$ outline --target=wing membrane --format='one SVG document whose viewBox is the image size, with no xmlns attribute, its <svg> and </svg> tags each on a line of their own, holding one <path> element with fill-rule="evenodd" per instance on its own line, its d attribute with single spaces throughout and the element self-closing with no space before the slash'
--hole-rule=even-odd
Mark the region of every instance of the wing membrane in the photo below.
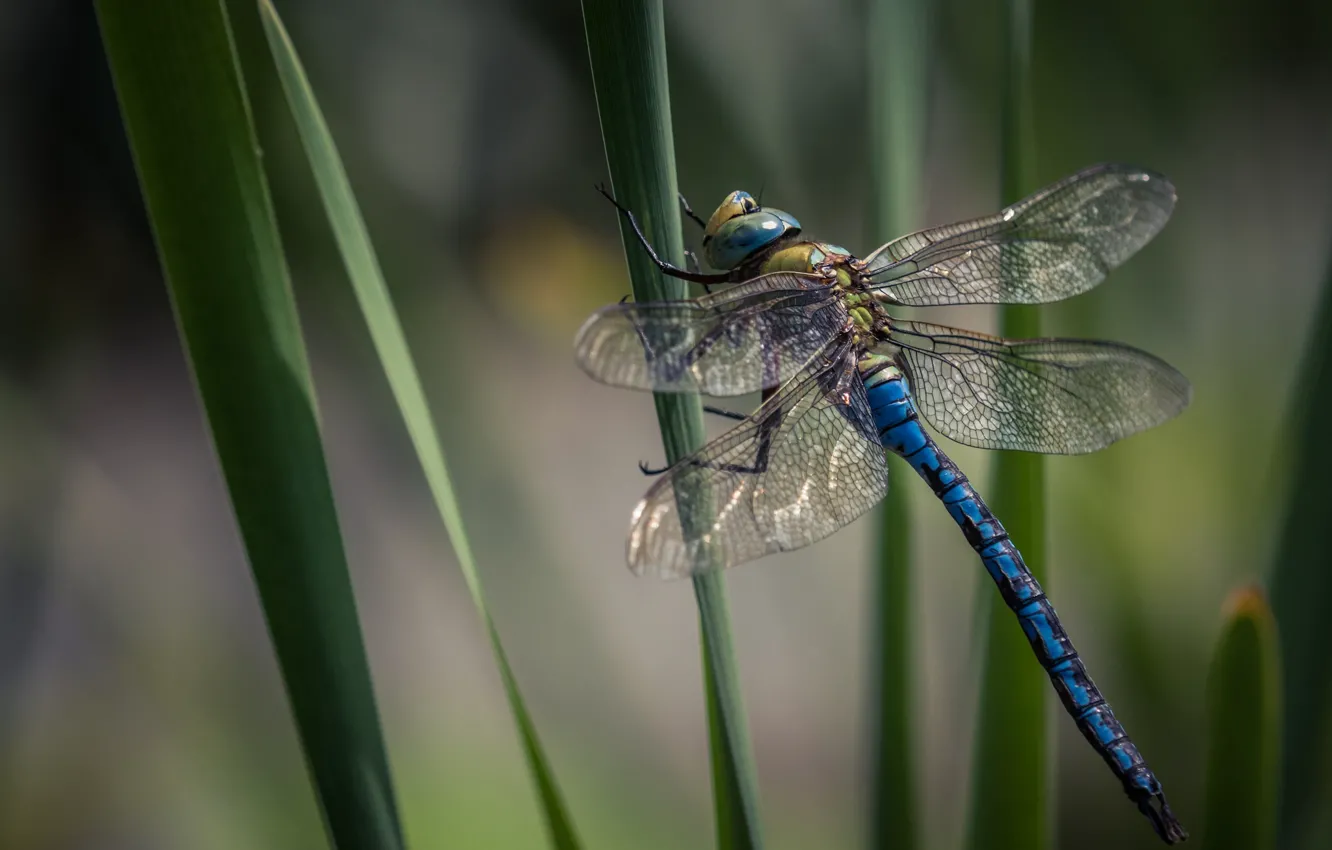
<svg viewBox="0 0 1332 850">
<path fill-rule="evenodd" d="M 891 339 L 904 359 L 917 408 L 936 429 L 960 443 L 987 449 L 1014 449 L 1056 454 L 1086 454 L 1179 414 L 1189 404 L 1191 389 L 1186 378 L 1166 363 L 1145 352 L 1118 343 L 1064 339 L 1008 340 L 964 330 L 919 322 L 894 321 Z"/>
<path fill-rule="evenodd" d="M 802 547 L 827 536 L 856 518 L 883 497 L 888 486 L 886 461 L 849 344 L 842 341 L 831 354 L 821 354 L 746 421 L 669 469 L 651 488 L 635 510 L 628 545 L 629 566 L 636 573 L 676 578 L 739 564 L 770 553 Z"/>
<path fill-rule="evenodd" d="M 845 327 L 848 315 L 836 288 L 816 276 L 775 272 L 710 295 L 687 301 L 614 304 L 593 314 L 578 333 L 574 346 L 578 363 L 592 378 L 616 386 L 672 392 L 696 392 L 719 396 L 739 395 L 778 386 L 788 379 Z"/>
<path fill-rule="evenodd" d="M 1122 165 L 1109 164 L 1090 167 L 1041 190 L 992 216 L 917 232 L 883 246 L 866 260 L 866 275 L 878 284 L 875 288 L 909 307 L 985 303 L 1042 303 L 1061 300 L 1091 289 L 1156 235 L 1168 220 L 1175 204 L 1175 188 L 1165 177 L 1150 171 Z"/>
</svg>

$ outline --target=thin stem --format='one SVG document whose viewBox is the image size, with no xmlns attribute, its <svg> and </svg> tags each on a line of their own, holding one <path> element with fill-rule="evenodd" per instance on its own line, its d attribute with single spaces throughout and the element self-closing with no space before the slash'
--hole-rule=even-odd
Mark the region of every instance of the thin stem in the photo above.
<svg viewBox="0 0 1332 850">
<path fill-rule="evenodd" d="M 989 597 L 979 716 L 972 781 L 972 815 L 968 845 L 971 850 L 1043 850 L 1051 845 L 1053 812 L 1050 743 L 1047 720 L 1048 680 L 1040 666 L 1032 662 L 1024 635 L 1002 601 L 982 579 Z M 1005 60 L 1001 139 L 1001 192 L 1004 205 L 1020 199 L 1033 185 L 1034 144 L 1030 103 L 1031 0 L 1007 0 L 1005 7 Z M 994 509 L 1023 553 L 1025 561 L 1048 591 L 1050 584 L 1046 561 L 1045 489 L 1044 459 L 1038 454 L 1003 451 L 995 457 L 992 489 Z M 1011 338 L 1034 338 L 1040 336 L 1040 316 L 1038 307 L 1011 305 L 1000 308 L 1000 333 Z"/>
<path fill-rule="evenodd" d="M 913 687 L 911 641 L 914 608 L 911 597 L 911 532 L 907 485 L 914 476 L 908 465 L 890 455 L 891 487 L 880 509 L 880 536 L 876 577 L 878 589 L 872 598 L 871 736 L 874 743 L 869 807 L 869 847 L 885 850 L 910 850 L 916 846 L 917 788 L 912 717 Z M 869 9 L 868 41 L 871 138 L 871 168 L 873 175 L 873 237 L 867 248 L 920 227 L 927 110 L 930 21 L 929 0 L 872 0 Z"/>
<path fill-rule="evenodd" d="M 645 235 L 666 261 L 681 267 L 683 258 L 679 196 L 675 173 L 662 6 L 660 0 L 583 0 L 583 11 L 603 139 L 615 198 L 634 212 Z M 757 779 L 742 699 L 721 575 L 712 572 L 695 578 L 694 585 L 700 616 L 719 848 L 761 848 Z M 701 409 L 697 396 L 656 394 L 654 398 L 668 462 L 673 463 L 703 444 L 704 438 Z M 677 299 L 686 296 L 684 282 L 660 274 L 622 216 L 621 227 L 635 300 L 642 301 Z"/>
</svg>

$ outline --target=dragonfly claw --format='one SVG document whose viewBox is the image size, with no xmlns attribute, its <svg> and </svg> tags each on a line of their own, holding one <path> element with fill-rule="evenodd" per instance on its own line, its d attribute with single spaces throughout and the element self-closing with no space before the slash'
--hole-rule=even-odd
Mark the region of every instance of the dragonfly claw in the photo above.
<svg viewBox="0 0 1332 850">
<path fill-rule="evenodd" d="M 1138 800 L 1138 806 L 1141 812 L 1147 817 L 1160 838 L 1167 844 L 1172 845 L 1187 839 L 1188 833 L 1174 816 L 1163 794 L 1158 793 Z"/>
<path fill-rule="evenodd" d="M 666 466 L 658 468 L 651 467 L 644 461 L 640 461 L 638 465 L 640 470 L 644 475 L 651 476 L 655 476 L 664 473 L 670 467 Z"/>
<path fill-rule="evenodd" d="M 630 215 L 629 210 L 616 200 L 609 188 L 605 183 L 598 183 L 595 187 L 596 191 L 613 204 L 621 214 Z"/>
<path fill-rule="evenodd" d="M 703 412 L 715 415 L 738 421 L 745 421 L 748 417 L 743 414 L 708 405 L 702 406 Z"/>
</svg>

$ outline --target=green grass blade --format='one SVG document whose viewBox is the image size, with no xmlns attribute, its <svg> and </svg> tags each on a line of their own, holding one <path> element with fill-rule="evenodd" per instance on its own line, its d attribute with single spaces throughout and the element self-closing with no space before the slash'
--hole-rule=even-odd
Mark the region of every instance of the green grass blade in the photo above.
<svg viewBox="0 0 1332 850">
<path fill-rule="evenodd" d="M 218 0 L 99 0 L 96 8 L 118 98 L 177 319 L 224 474 L 332 844 L 345 850 L 402 847 L 401 829 L 321 442 L 315 400 L 290 283 L 224 8 Z"/>
<path fill-rule="evenodd" d="M 663 258 L 678 264 L 683 260 L 667 79 L 662 5 L 660 0 L 583 0 L 583 12 L 601 126 L 613 190 L 618 200 L 636 213 L 645 233 Z M 728 848 L 761 848 L 756 774 L 742 701 L 721 575 L 712 572 L 693 580 L 700 614 L 713 767 L 718 846 Z M 701 445 L 705 436 L 697 397 L 657 394 L 654 398 L 668 461 L 673 462 Z M 678 299 L 687 294 L 683 283 L 659 274 L 622 221 L 622 229 L 634 296 L 639 301 Z"/>
<path fill-rule="evenodd" d="M 1332 270 L 1330 266 L 1296 387 L 1288 432 L 1293 443 L 1288 455 L 1298 465 L 1292 472 L 1283 532 L 1272 577 L 1272 604 L 1281 632 L 1282 667 L 1286 681 L 1280 815 L 1280 846 L 1294 850 L 1332 847 L 1332 819 L 1327 815 L 1332 797 L 1332 767 L 1327 756 L 1332 750 L 1332 726 L 1327 708 L 1332 699 L 1332 622 L 1328 612 L 1332 593 L 1332 570 L 1328 569 L 1325 526 L 1326 500 L 1318 497 L 1308 482 L 1320 482 L 1332 475 L 1332 444 L 1327 437 L 1327 423 L 1332 421 Z"/>
<path fill-rule="evenodd" d="M 453 545 L 474 604 L 486 628 L 541 802 L 552 845 L 563 849 L 579 847 L 564 800 L 516 682 L 489 610 L 428 404 L 366 228 L 338 152 L 293 45 L 272 3 L 260 0 L 261 19 L 286 97 L 315 177 L 316 183 L 361 309 L 440 514 Z"/>
<path fill-rule="evenodd" d="M 877 586 L 872 599 L 871 699 L 872 751 L 868 846 L 882 850 L 912 850 L 916 845 L 917 786 L 914 755 L 913 690 L 911 629 L 915 625 L 911 604 L 911 537 L 909 504 L 905 488 L 915 474 L 911 467 L 895 455 L 889 455 L 891 486 L 879 510 L 880 536 L 877 557 Z"/>
<path fill-rule="evenodd" d="M 913 753 L 911 631 L 913 624 L 911 598 L 911 533 L 907 488 L 916 476 L 910 466 L 890 453 L 891 488 L 881 506 L 876 591 L 874 595 L 870 715 L 874 746 L 871 769 L 869 846 L 883 850 L 912 850 L 916 845 L 916 778 Z M 926 135 L 930 30 L 928 0 L 873 0 L 869 6 L 868 44 L 873 190 L 873 235 L 866 249 L 919 228 Z"/>
<path fill-rule="evenodd" d="M 1045 673 L 1035 661 L 1017 622 L 986 578 L 983 592 L 991 596 L 984 655 L 979 720 L 972 777 L 972 816 L 968 846 L 974 850 L 1041 850 L 1050 846 L 1053 807 L 1045 707 L 1049 685 Z M 1003 203 L 1012 203 L 1032 188 L 1034 148 L 1031 119 L 1029 78 L 1031 27 L 1031 0 L 1009 0 L 1006 4 L 1006 58 L 1001 157 Z M 1038 454 L 1000 451 L 995 458 L 991 503 L 1034 574 L 1047 588 L 1044 459 Z M 1002 306 L 999 326 L 1004 337 L 1028 338 L 1040 336 L 1039 308 L 1023 306 Z"/>
<path fill-rule="evenodd" d="M 1208 690 L 1208 752 L 1203 845 L 1208 850 L 1271 850 L 1275 845 L 1275 818 L 1281 700 L 1281 679 L 1276 622 L 1260 589 L 1246 587 L 1233 594 L 1227 605 L 1226 621 L 1211 666 Z"/>
</svg>

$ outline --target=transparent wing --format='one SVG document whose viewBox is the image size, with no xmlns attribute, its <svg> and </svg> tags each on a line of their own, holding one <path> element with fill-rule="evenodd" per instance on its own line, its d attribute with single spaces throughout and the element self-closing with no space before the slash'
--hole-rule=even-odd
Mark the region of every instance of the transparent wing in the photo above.
<svg viewBox="0 0 1332 850">
<path fill-rule="evenodd" d="M 1148 353 L 1112 342 L 1064 339 L 1008 340 L 959 329 L 918 322 L 894 321 L 890 341 L 899 347 L 918 409 L 937 430 L 962 444 L 989 449 L 1014 449 L 1055 454 L 1085 454 L 1163 422 L 1180 413 L 1188 405 L 1192 390 L 1186 378 L 1172 367 Z"/>
<path fill-rule="evenodd" d="M 770 553 L 795 549 L 819 540 L 854 520 L 883 497 L 888 485 L 886 461 L 849 344 L 842 341 L 831 355 L 822 354 L 740 425 L 666 471 L 635 509 L 628 544 L 628 564 L 635 573 L 675 578 L 739 564 Z"/>
<path fill-rule="evenodd" d="M 1175 188 L 1165 177 L 1150 171 L 1123 165 L 1107 164 L 1090 167 L 1041 190 L 993 216 L 917 232 L 883 246 L 866 260 L 866 275 L 878 285 L 873 286 L 908 307 L 984 303 L 1042 303 L 1061 300 L 1091 289 L 1156 235 L 1168 220 L 1175 203 Z"/>
<path fill-rule="evenodd" d="M 581 328 L 575 340 L 576 361 L 593 378 L 614 386 L 675 392 L 696 392 L 719 396 L 739 395 L 781 385 L 845 328 L 848 314 L 836 287 L 816 276 L 779 272 L 759 277 L 720 292 L 688 301 L 616 304 L 599 310 Z"/>
</svg>

